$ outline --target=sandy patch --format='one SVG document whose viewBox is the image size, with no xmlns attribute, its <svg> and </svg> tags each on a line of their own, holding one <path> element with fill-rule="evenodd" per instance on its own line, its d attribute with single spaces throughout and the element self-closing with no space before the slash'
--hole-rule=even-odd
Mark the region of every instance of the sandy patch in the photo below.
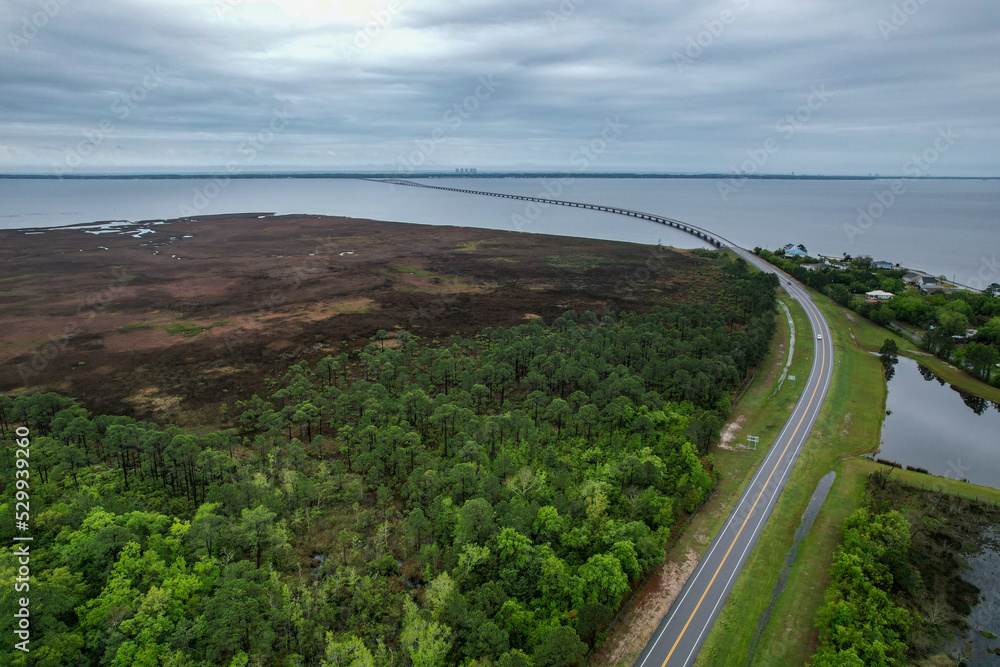
<svg viewBox="0 0 1000 667">
<path fill-rule="evenodd" d="M 724 428 L 721 434 L 719 445 L 720 449 L 731 450 L 737 449 L 733 446 L 729 444 L 734 441 L 737 433 L 741 430 L 742 426 L 746 419 L 744 415 L 740 415 L 739 417 Z"/>
<path fill-rule="evenodd" d="M 362 313 L 367 312 L 378 305 L 373 299 L 366 297 L 355 297 L 341 300 L 328 304 L 324 304 L 327 311 L 336 314 Z"/>
<path fill-rule="evenodd" d="M 623 662 L 630 664 L 638 657 L 697 565 L 699 556 L 690 548 L 680 562 L 669 561 L 663 564 L 637 595 L 630 608 L 614 628 L 602 647 L 589 661 L 591 667 L 615 666 Z"/>
<path fill-rule="evenodd" d="M 244 370 L 228 365 L 208 369 L 202 372 L 203 375 L 209 377 L 220 377 L 232 375 L 244 372 Z"/>
<path fill-rule="evenodd" d="M 853 422 L 851 413 L 849 411 L 845 416 L 843 422 L 843 427 L 840 433 L 840 437 L 844 437 L 848 435 L 851 428 Z"/>
<path fill-rule="evenodd" d="M 279 324 L 326 321 L 337 315 L 370 313 L 379 309 L 379 304 L 373 299 L 366 297 L 358 297 L 331 301 L 319 301 L 308 306 L 287 305 L 270 309 L 261 309 L 230 317 L 222 322 L 218 322 L 209 330 L 199 335 L 226 335 L 236 332 L 243 333 L 248 331 L 268 329 Z"/>
<path fill-rule="evenodd" d="M 124 402 L 131 404 L 137 409 L 147 411 L 151 411 L 159 413 L 168 413 L 177 408 L 183 399 L 183 397 L 166 394 L 162 394 L 158 388 L 154 387 L 148 387 L 124 399 Z"/>
<path fill-rule="evenodd" d="M 325 320 L 336 315 L 366 313 L 378 308 L 377 302 L 373 299 L 366 297 L 357 297 L 327 302 L 323 301 L 304 307 L 286 307 L 279 312 L 263 314 L 259 316 L 265 318 L 270 316 L 287 317 L 300 321 L 316 322 Z"/>
</svg>

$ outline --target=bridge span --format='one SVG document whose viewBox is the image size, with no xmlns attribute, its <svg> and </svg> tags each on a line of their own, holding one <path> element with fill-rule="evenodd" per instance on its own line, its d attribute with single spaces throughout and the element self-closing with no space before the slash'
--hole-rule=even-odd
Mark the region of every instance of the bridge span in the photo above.
<svg viewBox="0 0 1000 667">
<path fill-rule="evenodd" d="M 735 244 L 712 232 L 684 222 L 658 215 L 617 207 L 544 198 L 449 187 L 429 185 L 402 179 L 362 179 L 382 183 L 411 187 L 417 187 L 508 199 L 534 202 L 542 204 L 564 206 L 611 213 L 655 222 L 669 226 L 693 235 L 718 248 L 735 247 Z"/>
</svg>

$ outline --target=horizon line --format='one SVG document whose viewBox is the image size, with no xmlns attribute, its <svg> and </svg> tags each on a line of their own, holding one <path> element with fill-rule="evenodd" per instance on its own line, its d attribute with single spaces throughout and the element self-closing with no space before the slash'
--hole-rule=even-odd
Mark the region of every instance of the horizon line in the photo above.
<svg viewBox="0 0 1000 667">
<path fill-rule="evenodd" d="M 501 170 L 470 173 L 460 173 L 452 171 L 434 171 L 403 173 L 396 171 L 372 170 L 337 170 L 333 171 L 313 170 L 288 171 L 284 170 L 267 170 L 243 173 L 229 173 L 214 171 L 117 172 L 74 174 L 61 174 L 22 172 L 0 173 L 0 179 L 74 179 L 78 180 L 95 179 L 143 179 L 224 178 L 241 179 L 294 178 L 501 178 L 630 178 L 735 179 L 836 180 L 1000 180 L 1000 175 L 961 176 L 957 175 L 921 176 L 868 174 L 799 174 L 795 173 L 749 174 L 706 172 L 676 172 L 612 171 L 585 173 L 562 171 Z"/>
</svg>

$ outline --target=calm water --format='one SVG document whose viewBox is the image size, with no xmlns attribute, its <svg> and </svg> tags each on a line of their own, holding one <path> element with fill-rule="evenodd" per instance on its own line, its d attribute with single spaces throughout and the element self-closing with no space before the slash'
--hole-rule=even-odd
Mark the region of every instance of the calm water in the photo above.
<svg viewBox="0 0 1000 667">
<path fill-rule="evenodd" d="M 914 361 L 901 356 L 894 376 L 889 382 L 887 411 L 892 412 L 884 420 L 882 435 L 883 444 L 877 457 L 926 469 L 931 473 L 956 479 L 965 478 L 977 484 L 1000 488 L 1000 405 L 957 390 Z"/>
<path fill-rule="evenodd" d="M 968 619 L 973 628 L 968 634 L 974 649 L 973 657 L 967 664 L 971 667 L 994 667 L 997 663 L 997 656 L 991 652 L 992 647 L 1000 646 L 996 639 L 988 639 L 981 635 L 978 629 L 989 630 L 995 634 L 1000 633 L 1000 534 L 996 528 L 990 528 L 984 539 L 986 545 L 980 553 L 967 558 L 970 569 L 962 577 L 980 589 L 980 603 L 972 608 Z"/>
<path fill-rule="evenodd" d="M 976 285 L 980 272 L 1000 280 L 995 258 L 1000 255 L 1000 180 L 935 180 L 907 181 L 907 190 L 878 217 L 857 226 L 859 208 L 868 209 L 877 202 L 875 193 L 888 189 L 890 180 L 831 181 L 747 180 L 724 201 L 716 179 L 578 179 L 564 186 L 549 182 L 549 191 L 563 199 L 616 205 L 674 217 L 713 230 L 743 246 L 775 247 L 791 242 L 805 244 L 811 252 L 832 255 L 867 254 Z M 197 213 L 266 212 L 328 214 L 427 224 L 448 224 L 692 247 L 698 244 L 694 238 L 653 223 L 561 207 L 547 207 L 536 216 L 526 203 L 346 179 L 270 179 L 234 180 L 216 191 L 203 180 L 32 180 L 0 179 L 0 229 L 74 224 L 102 220 L 133 220 L 175 218 Z M 429 184 L 550 197 L 541 179 L 479 179 L 433 179 Z"/>
</svg>

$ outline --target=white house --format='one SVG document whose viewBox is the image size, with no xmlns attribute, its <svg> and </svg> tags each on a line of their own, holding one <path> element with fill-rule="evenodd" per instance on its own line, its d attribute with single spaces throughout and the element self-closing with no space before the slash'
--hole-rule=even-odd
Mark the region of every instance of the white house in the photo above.
<svg viewBox="0 0 1000 667">
<path fill-rule="evenodd" d="M 873 299 L 880 300 L 886 300 L 894 298 L 894 294 L 880 290 L 875 290 L 866 293 L 866 297 Z"/>
</svg>

